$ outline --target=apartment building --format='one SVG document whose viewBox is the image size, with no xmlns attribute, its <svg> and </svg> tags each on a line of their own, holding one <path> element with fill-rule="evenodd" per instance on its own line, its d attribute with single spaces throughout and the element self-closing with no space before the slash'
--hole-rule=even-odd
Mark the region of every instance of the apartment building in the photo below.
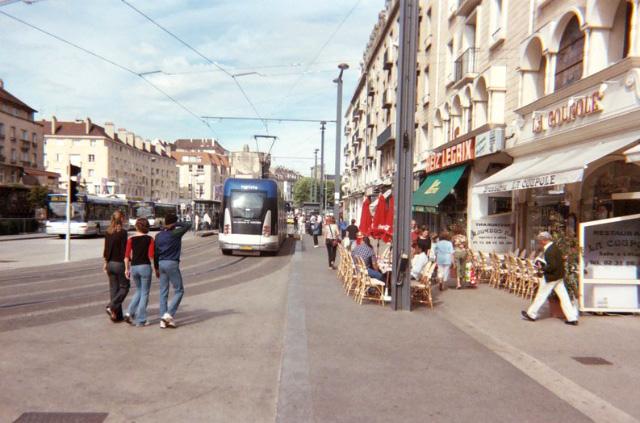
<svg viewBox="0 0 640 423">
<path fill-rule="evenodd" d="M 579 222 L 640 212 L 640 182 L 638 160 L 640 90 L 639 85 L 640 32 L 638 1 L 612 0 L 422 0 L 420 6 L 416 134 L 414 149 L 415 192 L 413 198 L 414 218 L 436 230 L 456 226 L 467 231 L 473 248 L 496 251 L 530 247 L 534 233 L 558 222 L 574 229 Z M 393 170 L 393 142 L 394 134 L 398 1 L 387 2 L 365 51 L 361 76 L 347 111 L 345 157 L 345 211 L 351 217 L 359 217 L 362 200 L 388 188 Z"/>
<path fill-rule="evenodd" d="M 7 91 L 4 86 L 4 82 L 0 78 L 0 184 L 17 184 L 25 182 L 47 185 L 51 178 L 55 179 L 55 175 L 44 172 L 43 159 L 43 129 L 41 123 L 33 121 L 35 110 Z M 33 174 L 31 181 L 22 178 L 29 173 Z"/>
<path fill-rule="evenodd" d="M 379 14 L 378 21 L 373 29 L 361 63 L 361 75 L 346 112 L 344 158 L 345 156 L 345 170 L 342 178 L 343 204 L 345 217 L 350 219 L 360 217 L 363 199 L 377 193 L 387 191 L 391 186 L 395 167 L 394 163 L 396 108 L 398 37 L 399 26 L 398 21 L 399 1 L 386 1 L 385 9 Z"/>
<path fill-rule="evenodd" d="M 195 151 L 200 152 L 205 152 L 228 156 L 230 152 L 224 148 L 216 139 L 204 139 L 177 139 L 173 144 L 174 150 L 180 152 L 191 152 Z"/>
<path fill-rule="evenodd" d="M 507 83 L 516 91 L 508 105 L 507 134 L 504 152 L 513 158 L 513 164 L 473 186 L 473 193 L 480 205 L 496 195 L 508 196 L 512 203 L 508 221 L 514 228 L 513 238 L 517 247 L 532 249 L 532 237 L 540 230 L 547 230 L 559 224 L 575 233 L 579 223 L 640 213 L 640 169 L 637 152 L 640 135 L 640 49 L 639 1 L 610 0 L 556 1 L 536 1 L 524 26 L 528 31 L 518 42 L 518 62 Z M 607 242 L 618 242 L 613 231 Z M 483 210 L 472 211 L 481 219 Z"/>
<path fill-rule="evenodd" d="M 176 203 L 178 199 L 178 172 L 175 161 L 171 156 L 170 145 L 161 141 L 151 142 L 123 128 L 116 129 L 113 123 L 108 122 L 101 126 L 94 123 L 89 118 L 73 121 L 58 121 L 54 115 L 51 120 L 42 122 L 44 130 L 45 158 L 46 169 L 62 175 L 61 181 L 67 181 L 68 163 L 81 167 L 81 182 L 87 193 L 97 195 L 120 195 L 130 199 Z"/>
<path fill-rule="evenodd" d="M 230 172 L 229 160 L 227 156 L 221 154 L 192 150 L 190 151 L 176 151 L 172 153 L 178 167 L 179 173 L 180 199 L 192 200 L 221 203 L 222 198 L 222 187 Z"/>
</svg>

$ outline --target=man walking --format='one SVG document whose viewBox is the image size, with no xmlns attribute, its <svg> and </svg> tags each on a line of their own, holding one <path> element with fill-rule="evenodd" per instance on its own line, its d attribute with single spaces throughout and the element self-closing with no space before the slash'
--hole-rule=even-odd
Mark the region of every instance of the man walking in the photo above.
<svg viewBox="0 0 640 423">
<path fill-rule="evenodd" d="M 553 290 L 560 300 L 561 307 L 566 319 L 565 323 L 571 325 L 578 325 L 578 316 L 572 304 L 564 284 L 564 263 L 561 251 L 552 241 L 552 235 L 548 232 L 541 232 L 537 238 L 539 245 L 544 250 L 543 257 L 538 259 L 536 264 L 542 268 L 544 275 L 540 283 L 540 286 L 533 302 L 527 311 L 520 312 L 525 320 L 535 321 L 539 310 L 546 301 Z"/>
<path fill-rule="evenodd" d="M 182 278 L 179 266 L 181 249 L 181 240 L 185 233 L 189 231 L 191 225 L 188 223 L 181 224 L 177 222 L 177 216 L 171 212 L 165 218 L 165 226 L 160 233 L 156 234 L 155 245 L 154 264 L 156 275 L 159 279 L 160 291 L 160 315 L 161 317 L 160 328 L 176 328 L 176 324 L 174 318 L 183 296 L 184 291 Z M 169 284 L 173 285 L 174 295 L 168 306 Z"/>
<path fill-rule="evenodd" d="M 357 235 L 359 231 L 358 225 L 357 227 L 356 224 L 356 220 L 352 218 L 351 223 L 345 230 L 349 240 L 349 248 L 353 248 L 353 245 L 356 241 Z"/>
</svg>

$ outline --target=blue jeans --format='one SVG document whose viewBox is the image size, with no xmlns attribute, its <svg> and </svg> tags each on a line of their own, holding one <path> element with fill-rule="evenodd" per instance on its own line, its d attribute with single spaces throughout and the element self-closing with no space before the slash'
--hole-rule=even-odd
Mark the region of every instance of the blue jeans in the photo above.
<svg viewBox="0 0 640 423">
<path fill-rule="evenodd" d="M 135 283 L 136 291 L 129 305 L 128 314 L 134 317 L 135 324 L 146 324 L 148 300 L 151 282 L 152 272 L 151 265 L 143 264 L 131 266 L 131 280 Z"/>
<path fill-rule="evenodd" d="M 160 291 L 160 318 L 167 312 L 174 318 L 179 306 L 184 293 L 183 281 L 179 267 L 179 261 L 167 260 L 160 260 L 159 265 L 160 279 L 159 277 Z M 169 290 L 169 284 L 173 285 L 174 295 L 169 305 L 167 305 Z"/>
<path fill-rule="evenodd" d="M 368 271 L 368 275 L 373 278 L 384 282 L 385 281 L 382 273 L 371 268 L 368 268 L 367 271 Z"/>
</svg>

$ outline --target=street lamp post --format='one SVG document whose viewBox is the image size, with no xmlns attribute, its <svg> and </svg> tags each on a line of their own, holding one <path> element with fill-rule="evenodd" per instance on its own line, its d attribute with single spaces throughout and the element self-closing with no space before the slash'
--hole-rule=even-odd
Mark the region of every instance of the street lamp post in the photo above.
<svg viewBox="0 0 640 423">
<path fill-rule="evenodd" d="M 336 139 L 335 162 L 334 198 L 334 202 L 333 211 L 335 219 L 339 219 L 340 198 L 341 180 L 340 166 L 341 148 L 342 104 L 343 72 L 349 68 L 348 64 L 344 63 L 337 66 L 340 70 L 339 76 L 333 82 L 337 83 L 337 95 L 336 118 Z"/>
</svg>

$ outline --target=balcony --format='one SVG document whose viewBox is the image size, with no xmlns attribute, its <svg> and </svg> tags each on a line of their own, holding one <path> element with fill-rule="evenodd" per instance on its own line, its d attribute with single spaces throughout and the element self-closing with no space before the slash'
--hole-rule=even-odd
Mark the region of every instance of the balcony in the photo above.
<svg viewBox="0 0 640 423">
<path fill-rule="evenodd" d="M 371 116 L 372 115 L 367 114 L 366 119 L 366 126 L 369 128 L 371 128 L 375 126 L 375 124 Z"/>
<path fill-rule="evenodd" d="M 384 148 L 386 144 L 392 141 L 395 141 L 395 124 L 390 124 L 383 132 L 378 135 L 377 140 L 376 149 L 380 150 L 380 149 Z"/>
<path fill-rule="evenodd" d="M 391 89 L 387 88 L 384 92 L 382 100 L 382 108 L 384 109 L 388 109 L 392 107 L 391 93 Z"/>
<path fill-rule="evenodd" d="M 0 133 L 0 140 L 4 140 L 5 138 L 5 133 Z"/>
<path fill-rule="evenodd" d="M 354 134 L 352 139 L 353 145 L 358 144 L 363 141 L 363 139 L 362 135 L 358 129 Z"/>
<path fill-rule="evenodd" d="M 393 61 L 391 55 L 391 54 L 388 49 L 383 55 L 383 69 L 386 70 L 390 70 L 393 66 Z"/>
<path fill-rule="evenodd" d="M 477 73 L 476 66 L 476 58 L 478 50 L 477 48 L 469 48 L 461 54 L 455 62 L 454 77 L 453 83 L 456 84 L 461 85 L 467 82 L 471 82 L 475 77 Z"/>
<path fill-rule="evenodd" d="M 18 140 L 16 139 L 15 135 L 11 135 L 13 136 L 10 136 L 10 141 L 15 142 Z"/>
<path fill-rule="evenodd" d="M 466 17 L 473 12 L 473 10 L 483 1 L 481 0 L 459 0 L 458 8 L 457 11 L 457 15 L 462 17 Z"/>
<path fill-rule="evenodd" d="M 362 109 L 360 109 L 360 106 L 358 102 L 355 107 L 352 114 L 352 120 L 355 121 L 359 120 L 360 117 L 362 113 Z"/>
<path fill-rule="evenodd" d="M 373 97 L 375 94 L 375 86 L 373 81 L 371 80 L 370 79 L 367 83 L 367 95 Z"/>
</svg>

